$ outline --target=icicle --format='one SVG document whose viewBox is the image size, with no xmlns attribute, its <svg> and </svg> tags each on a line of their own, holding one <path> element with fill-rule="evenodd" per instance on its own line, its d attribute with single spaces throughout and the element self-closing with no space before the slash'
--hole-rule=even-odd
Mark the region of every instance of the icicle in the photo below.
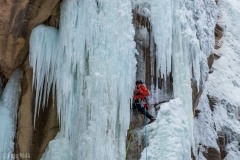
<svg viewBox="0 0 240 160">
<path fill-rule="evenodd" d="M 135 54 L 134 32 L 132 24 L 131 9 L 131 2 L 127 0 L 119 1 L 113 1 L 103 0 L 99 1 L 77 0 L 64 0 L 61 5 L 61 15 L 59 31 L 42 25 L 35 28 L 31 34 L 30 45 L 30 50 L 31 54 L 30 59 L 34 74 L 34 84 L 38 96 L 36 100 L 35 119 L 39 110 L 39 105 L 48 99 L 51 87 L 56 87 L 56 96 L 58 115 L 60 120 L 61 130 L 55 140 L 51 142 L 42 159 L 50 160 L 55 159 L 81 159 L 85 160 L 94 159 L 102 160 L 109 159 L 125 159 L 125 140 L 130 119 L 129 114 L 129 99 L 132 95 L 132 87 L 134 86 L 136 65 Z M 68 157 L 63 153 L 69 151 L 73 154 Z M 67 144 L 63 149 L 59 148 L 64 144 Z M 57 152 L 62 152 L 62 154 L 53 154 Z"/>
<path fill-rule="evenodd" d="M 35 110 L 34 115 L 34 126 L 35 124 L 36 117 L 39 112 L 40 108 L 38 108 L 42 105 L 45 106 L 47 102 L 49 95 L 51 87 L 54 85 L 54 80 L 55 64 L 57 60 L 54 56 L 54 53 L 58 52 L 57 51 L 56 43 L 57 37 L 57 30 L 52 27 L 48 27 L 46 26 L 40 25 L 33 30 L 30 39 L 30 53 L 31 53 L 29 57 L 31 67 L 32 65 L 33 67 L 33 73 L 35 73 L 33 76 L 33 85 L 35 86 L 36 92 Z M 38 41 L 34 41 L 33 39 L 38 39 Z M 41 51 L 43 50 L 44 52 Z"/>
<path fill-rule="evenodd" d="M 151 15 L 154 39 L 157 46 L 157 50 L 156 54 L 157 58 L 157 68 L 160 73 L 159 77 L 165 80 L 169 75 L 172 71 L 173 81 L 174 98 L 180 98 L 183 103 L 183 108 L 184 112 L 187 116 L 188 124 L 189 139 L 193 142 L 192 132 L 193 128 L 192 98 L 191 79 L 193 78 L 197 81 L 197 85 L 199 85 L 200 77 L 200 58 L 202 54 L 200 47 L 199 42 L 196 36 L 196 30 L 194 26 L 195 22 L 193 19 L 192 11 L 190 10 L 188 6 L 190 2 L 186 2 L 182 0 L 173 0 L 161 1 L 153 0 L 151 8 L 152 10 Z M 190 155 L 190 145 L 189 150 L 188 154 Z"/>
<path fill-rule="evenodd" d="M 158 1 L 154 0 L 156 1 L 152 1 L 151 12 L 151 21 L 153 26 L 152 30 L 154 37 L 154 39 L 157 45 L 156 51 L 157 59 L 157 69 L 161 69 L 160 70 L 161 75 L 158 76 L 165 80 L 171 71 L 171 67 L 172 47 L 172 25 L 173 27 L 172 20 L 172 3 L 174 3 L 170 0 L 164 1 Z"/>
</svg>

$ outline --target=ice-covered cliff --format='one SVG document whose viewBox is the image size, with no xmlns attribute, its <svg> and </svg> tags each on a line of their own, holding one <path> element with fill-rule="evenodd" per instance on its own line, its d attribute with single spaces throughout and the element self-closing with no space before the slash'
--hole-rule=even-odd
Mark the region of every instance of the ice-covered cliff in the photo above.
<svg viewBox="0 0 240 160">
<path fill-rule="evenodd" d="M 239 63 L 239 24 L 237 18 L 240 15 L 238 9 L 240 2 L 232 0 L 226 0 L 218 1 L 216 6 L 215 1 L 206 1 L 163 1 L 161 5 L 157 1 L 149 8 L 144 0 L 141 6 L 152 10 L 148 16 L 153 17 L 152 21 L 153 34 L 156 44 L 158 61 L 161 71 L 163 77 L 171 71 L 173 78 L 173 88 L 174 96 L 177 97 L 175 92 L 179 89 L 179 97 L 184 102 L 180 105 L 176 102 L 172 101 L 163 105 L 158 114 L 158 118 L 157 123 L 145 128 L 149 131 L 142 136 L 146 136 L 148 132 L 148 139 L 149 146 L 142 151 L 142 159 L 179 159 L 189 159 L 189 157 L 182 156 L 191 153 L 184 152 L 187 147 L 181 144 L 183 138 L 187 144 L 186 139 L 179 128 L 179 135 L 175 134 L 173 128 L 177 128 L 191 119 L 191 118 L 184 119 L 188 113 L 192 110 L 195 114 L 193 128 L 192 158 L 200 160 L 211 160 L 216 159 L 235 160 L 239 159 L 239 101 L 240 97 L 239 82 L 239 71 L 238 67 Z M 192 85 L 193 95 L 195 102 L 191 100 L 194 109 L 186 106 L 189 90 L 185 92 L 188 83 L 184 83 L 189 76 L 184 75 L 182 80 L 173 77 L 178 77 L 185 74 L 181 72 L 191 72 L 186 74 L 190 74 Z M 184 54 L 178 57 L 182 47 L 189 59 L 184 59 Z M 185 108 L 185 112 L 179 111 L 175 108 L 177 106 L 181 108 Z M 181 4 L 179 8 L 171 11 L 178 3 Z M 194 87 L 197 83 L 197 94 L 194 94 Z M 181 114 L 179 116 L 173 115 L 175 111 Z M 178 38 L 183 35 L 184 43 Z M 168 127 L 179 123 L 178 127 Z M 174 68 L 179 63 L 183 66 Z M 214 27 L 215 29 L 215 45 L 214 42 Z M 181 28 L 174 30 L 176 26 Z M 177 45 L 181 46 L 176 50 Z M 172 21 L 176 16 L 178 18 Z M 177 37 L 178 41 L 174 41 Z M 188 108 L 189 112 L 186 112 Z"/>
<path fill-rule="evenodd" d="M 203 87 L 209 70 L 207 60 L 212 53 L 214 45 L 214 30 L 217 18 L 217 7 L 215 1 L 183 1 L 185 0 L 177 1 L 139 1 L 132 1 L 134 8 L 138 14 L 149 19 L 151 26 L 149 32 L 151 50 L 151 54 L 155 54 L 156 59 L 153 60 L 156 65 L 151 67 L 156 69 L 155 76 L 158 79 L 163 79 L 163 83 L 158 80 L 155 84 L 156 88 L 160 87 L 164 92 L 165 84 L 168 84 L 168 77 L 172 77 L 173 93 L 173 98 L 179 98 L 183 105 L 178 105 L 183 111 L 181 115 L 188 127 L 185 128 L 186 135 L 185 136 L 185 145 L 178 148 L 183 155 L 176 155 L 170 158 L 191 159 L 191 145 L 194 149 L 193 126 L 193 114 L 194 110 L 193 106 L 192 89 L 194 86 L 197 90 L 195 94 L 200 94 Z M 173 148 L 177 144 L 181 144 L 182 139 L 171 137 L 177 141 L 172 141 L 172 143 L 168 143 L 168 148 Z M 162 93 L 159 97 L 159 92 L 151 92 L 157 95 L 151 95 L 154 97 L 161 99 Z M 165 144 L 159 142 L 159 146 L 164 148 Z M 157 141 L 159 135 L 155 135 L 156 141 Z M 181 125 L 182 121 L 175 121 Z M 154 86 L 153 80 L 151 86 Z M 151 154 L 148 156 L 151 160 Z M 155 102 L 159 102 L 159 100 L 155 100 Z M 151 146 L 148 147 L 152 149 Z"/>
<path fill-rule="evenodd" d="M 240 2 L 235 0 L 222 0 L 218 2 L 219 10 L 219 16 L 218 25 L 222 28 L 223 32 L 222 38 L 218 40 L 214 51 L 215 59 L 207 79 L 204 90 L 197 108 L 200 112 L 194 120 L 195 130 L 194 134 L 196 142 L 196 159 L 206 159 L 203 155 L 207 153 L 210 148 L 215 148 L 215 153 L 221 153 L 217 157 L 227 160 L 236 160 L 240 159 L 239 145 L 240 139 L 239 121 L 240 111 L 239 113 L 240 105 L 240 79 L 239 75 L 240 55 L 239 45 L 240 39 L 239 32 L 240 34 L 240 24 L 238 20 L 240 13 L 238 8 L 240 7 Z"/>
<path fill-rule="evenodd" d="M 151 92 L 150 101 L 155 108 L 159 109 L 158 113 L 151 109 L 152 114 L 157 114 L 157 121 L 141 130 L 137 128 L 138 138 L 142 153 L 137 152 L 133 157 L 127 155 L 128 160 L 138 159 L 159 160 L 166 159 L 187 160 L 191 159 L 204 160 L 238 160 L 240 155 L 239 149 L 240 135 L 239 122 L 240 118 L 240 82 L 239 71 L 240 57 L 239 42 L 240 24 L 238 20 L 240 4 L 237 0 L 163 0 L 124 0 L 120 1 L 100 0 L 63 0 L 60 5 L 59 0 L 48 1 L 44 0 L 33 0 L 27 3 L 10 1 L 0 2 L 0 95 L 0 159 L 7 160 L 14 156 L 23 158 L 53 160 L 88 159 L 104 160 L 125 159 L 127 150 L 135 145 L 126 146 L 132 142 L 127 137 L 130 119 L 129 103 L 136 78 L 145 81 Z M 19 70 L 12 72 L 17 67 L 23 69 L 23 75 L 20 94 L 20 84 L 21 74 Z M 29 58 L 28 56 L 29 36 L 31 32 Z M 157 102 L 170 101 L 156 107 Z M 40 23 L 45 23 L 36 27 L 31 31 L 34 26 Z M 140 138 L 144 139 L 143 146 Z M 138 125 L 142 122 L 140 117 Z M 132 123 L 129 133 L 133 128 Z"/>
</svg>

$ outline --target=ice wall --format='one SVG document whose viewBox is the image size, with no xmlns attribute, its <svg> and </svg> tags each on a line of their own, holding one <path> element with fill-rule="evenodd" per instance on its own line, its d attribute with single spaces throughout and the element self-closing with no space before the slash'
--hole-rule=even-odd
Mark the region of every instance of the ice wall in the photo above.
<svg viewBox="0 0 240 160">
<path fill-rule="evenodd" d="M 16 122 L 18 105 L 21 92 L 21 87 L 20 80 L 22 77 L 22 71 L 18 69 L 14 71 L 10 77 L 10 78 L 1 95 L 0 100 L 0 129 L 1 127 L 0 136 L 0 159 L 3 160 L 10 160 L 14 159 L 14 139 L 16 127 Z"/>
<path fill-rule="evenodd" d="M 150 33 L 153 37 L 156 44 L 157 70 L 157 76 L 165 81 L 171 72 L 173 79 L 173 90 L 175 99 L 179 97 L 183 104 L 178 107 L 182 107 L 183 111 L 182 113 L 187 117 L 187 121 L 188 127 L 184 129 L 188 132 L 186 141 L 191 141 L 191 143 L 184 147 L 188 148 L 183 159 L 191 159 L 191 145 L 194 149 L 193 130 L 193 122 L 192 99 L 192 90 L 191 85 L 194 80 L 197 83 L 198 91 L 204 88 L 204 83 L 206 79 L 208 72 L 207 58 L 212 53 L 214 44 L 214 29 L 216 22 L 217 8 L 214 0 L 195 0 L 191 1 L 185 0 L 170 0 L 162 1 L 154 0 L 150 2 L 150 14 L 146 14 L 144 15 L 150 18 L 152 26 L 152 33 Z M 145 0 L 133 0 L 134 4 L 141 3 L 139 12 L 145 14 L 144 8 L 149 8 Z M 175 146 L 177 143 L 167 143 L 171 146 Z M 162 124 L 161 128 L 164 128 L 166 124 Z M 162 147 L 163 143 L 159 143 L 159 146 Z M 151 155 L 147 158 L 153 159 Z M 162 118 L 167 119 L 164 115 Z M 157 142 L 159 139 L 155 138 Z M 176 158 L 181 158 L 182 156 Z"/>
<path fill-rule="evenodd" d="M 75 159 L 87 160 L 94 159 L 102 160 L 125 159 L 125 140 L 129 123 L 130 114 L 129 109 L 129 100 L 132 94 L 132 90 L 134 85 L 136 65 L 135 56 L 134 30 L 132 25 L 131 4 L 128 0 L 117 1 L 99 0 L 64 0 L 61 5 L 61 16 L 59 30 L 42 25 L 35 28 L 31 34 L 30 43 L 30 61 L 34 75 L 33 79 L 36 90 L 36 97 L 35 120 L 39 109 L 39 104 L 47 102 L 51 87 L 56 90 L 57 106 L 61 129 L 56 138 L 50 142 L 48 148 L 41 159 L 50 160 L 56 159 L 58 160 Z"/>
<path fill-rule="evenodd" d="M 219 133 L 224 137 L 227 155 L 223 160 L 236 160 L 240 159 L 239 143 L 240 139 L 240 94 L 240 72 L 239 68 L 240 62 L 240 46 L 239 48 L 240 40 L 240 24 L 239 20 L 240 12 L 239 10 L 240 6 L 240 2 L 237 0 L 222 0 L 218 2 L 219 8 L 219 24 L 223 30 L 223 37 L 219 41 L 219 49 L 214 50 L 214 53 L 221 58 L 215 60 L 212 67 L 212 71 L 205 85 L 205 91 L 203 94 L 197 109 L 200 111 L 199 116 L 194 120 L 196 125 L 195 131 L 196 149 L 196 158 L 200 158 L 205 159 L 202 154 L 202 152 L 206 152 L 206 147 L 212 147 L 220 151 L 220 149 L 216 141 Z"/>
<path fill-rule="evenodd" d="M 198 86 L 203 82 L 208 70 L 206 62 L 207 56 L 212 52 L 214 41 L 214 30 L 216 11 L 209 12 L 210 8 L 215 9 L 215 1 L 195 1 L 175 0 L 161 1 L 153 0 L 151 8 L 151 18 L 154 38 L 157 46 L 157 66 L 160 72 L 160 78 L 166 79 L 172 71 L 174 96 L 180 98 L 183 102 L 184 111 L 188 117 L 190 133 L 192 130 L 192 114 L 192 100 L 191 81 L 193 80 L 197 82 Z M 206 10 L 202 8 L 206 6 Z M 208 35 L 203 39 L 204 35 Z M 211 27 L 208 29 L 204 28 Z"/>
</svg>

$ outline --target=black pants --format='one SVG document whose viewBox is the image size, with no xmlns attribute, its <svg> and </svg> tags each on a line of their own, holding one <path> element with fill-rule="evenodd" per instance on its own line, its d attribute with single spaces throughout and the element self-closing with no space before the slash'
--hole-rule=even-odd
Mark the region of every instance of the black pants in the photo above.
<svg viewBox="0 0 240 160">
<path fill-rule="evenodd" d="M 140 102 L 135 102 L 135 108 L 136 106 L 138 110 L 141 114 L 146 115 L 147 118 L 151 120 L 153 118 L 155 118 L 153 116 L 148 113 L 148 112 Z"/>
</svg>

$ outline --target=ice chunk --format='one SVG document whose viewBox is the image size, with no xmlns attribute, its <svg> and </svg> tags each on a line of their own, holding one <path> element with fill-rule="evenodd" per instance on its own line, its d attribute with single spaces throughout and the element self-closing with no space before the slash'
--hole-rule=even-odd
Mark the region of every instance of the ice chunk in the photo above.
<svg viewBox="0 0 240 160">
<path fill-rule="evenodd" d="M 149 159 L 150 160 L 160 159 L 177 160 L 181 159 L 184 160 L 191 160 L 191 143 L 190 139 L 188 122 L 187 118 L 182 102 L 178 99 L 172 99 L 169 103 L 165 103 L 161 105 L 161 109 L 158 113 L 157 120 L 151 124 L 146 126 L 148 136 L 148 140 L 149 146 L 142 151 L 141 160 Z"/>
</svg>

